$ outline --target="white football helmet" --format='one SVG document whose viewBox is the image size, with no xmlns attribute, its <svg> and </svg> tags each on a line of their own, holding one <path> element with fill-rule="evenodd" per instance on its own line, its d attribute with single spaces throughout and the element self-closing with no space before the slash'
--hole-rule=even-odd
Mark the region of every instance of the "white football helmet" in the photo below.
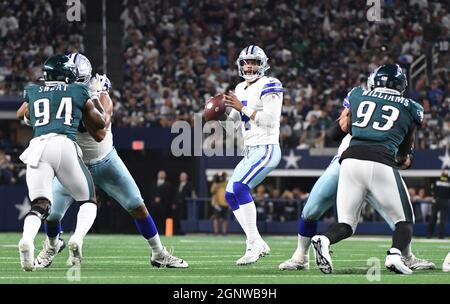
<svg viewBox="0 0 450 304">
<path fill-rule="evenodd" d="M 87 85 L 88 85 L 92 75 L 92 66 L 90 62 L 87 57 L 79 53 L 72 53 L 68 55 L 67 55 L 70 59 L 75 65 L 78 71 L 76 82 L 83 83 Z"/>
<path fill-rule="evenodd" d="M 253 81 L 263 76 L 270 67 L 268 64 L 268 58 L 263 50 L 259 47 L 255 45 L 250 45 L 245 48 L 241 51 L 239 56 L 236 62 L 237 68 L 238 66 L 239 75 L 243 78 L 248 81 Z M 258 64 L 258 68 L 255 74 L 246 74 L 244 71 L 244 67 L 246 63 L 246 60 L 256 60 Z"/>
<path fill-rule="evenodd" d="M 378 69 L 378 68 L 374 70 L 369 76 L 367 80 L 367 90 L 373 90 L 375 88 L 374 77 Z"/>
</svg>

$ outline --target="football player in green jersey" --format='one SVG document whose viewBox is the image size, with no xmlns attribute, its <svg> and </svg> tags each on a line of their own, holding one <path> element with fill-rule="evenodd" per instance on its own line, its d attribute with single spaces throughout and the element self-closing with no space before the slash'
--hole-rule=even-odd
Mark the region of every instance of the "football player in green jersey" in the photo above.
<svg viewBox="0 0 450 304">
<path fill-rule="evenodd" d="M 406 186 L 397 169 L 411 166 L 411 153 L 415 130 L 421 125 L 423 118 L 423 109 L 417 102 L 402 96 L 407 84 L 406 76 L 398 65 L 383 65 L 375 70 L 370 81 L 374 86 L 368 90 L 364 90 L 360 87 L 354 88 L 347 98 L 350 104 L 349 119 L 349 130 L 352 135 L 349 147 L 342 155 L 340 159 L 341 164 L 337 198 L 338 223 L 333 225 L 322 235 L 317 235 L 312 238 L 316 262 L 322 272 L 330 274 L 333 270 L 332 261 L 329 252 L 329 246 L 351 236 L 356 229 L 365 195 L 369 192 L 378 202 L 381 209 L 396 224 L 391 247 L 386 258 L 385 266 L 396 273 L 411 274 L 411 269 L 407 267 L 401 257 L 401 251 L 411 242 L 414 217 L 412 207 Z"/>
<path fill-rule="evenodd" d="M 30 125 L 33 129 L 33 138 L 30 142 L 28 147 L 19 158 L 27 165 L 26 179 L 32 208 L 25 218 L 22 238 L 19 243 L 19 249 L 21 266 L 24 271 L 31 271 L 35 270 L 34 261 L 34 239 L 38 232 L 42 222 L 48 215 L 53 200 L 52 195 L 52 183 L 55 175 L 78 202 L 96 205 L 94 186 L 91 176 L 80 157 L 79 148 L 76 143 L 77 128 L 82 118 L 92 131 L 105 128 L 105 112 L 97 97 L 89 97 L 88 89 L 84 84 L 74 83 L 77 76 L 77 69 L 67 56 L 56 55 L 49 58 L 44 64 L 44 85 L 30 85 L 25 88 L 24 97 L 24 103 L 20 110 L 28 113 Z"/>
</svg>

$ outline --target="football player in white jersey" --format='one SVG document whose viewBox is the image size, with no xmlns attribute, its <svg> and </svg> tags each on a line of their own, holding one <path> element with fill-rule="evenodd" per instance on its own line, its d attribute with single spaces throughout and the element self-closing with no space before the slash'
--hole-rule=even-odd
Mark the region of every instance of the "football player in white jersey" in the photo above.
<svg viewBox="0 0 450 304">
<path fill-rule="evenodd" d="M 183 260 L 172 255 L 162 244 L 155 224 L 145 205 L 139 190 L 134 180 L 113 146 L 113 136 L 111 130 L 111 121 L 113 105 L 108 93 L 111 84 L 106 75 L 97 75 L 91 78 L 92 67 L 89 61 L 83 54 L 73 53 L 68 56 L 75 64 L 78 70 L 78 77 L 77 82 L 82 82 L 89 85 L 91 95 L 99 96 L 107 114 L 106 127 L 98 132 L 104 139 L 99 143 L 85 130 L 90 126 L 81 126 L 78 130 L 77 139 L 83 153 L 83 160 L 91 173 L 95 184 L 118 202 L 133 217 L 137 229 L 148 242 L 151 249 L 151 264 L 156 267 L 181 268 L 187 268 L 188 264 Z M 35 261 L 35 265 L 39 268 L 48 267 L 52 262 L 54 258 L 65 246 L 64 241 L 60 239 L 61 227 L 60 222 L 73 200 L 68 192 L 56 178 L 53 185 L 53 193 L 55 201 L 60 201 L 56 208 L 52 208 L 47 219 L 47 236 L 42 249 Z M 69 251 L 69 257 L 68 264 L 77 265 L 81 263 L 83 239 L 91 227 L 95 219 L 97 210 L 96 206 L 92 204 L 84 204 L 80 206 L 77 218 L 77 223 L 75 231 L 68 243 Z"/>
<path fill-rule="evenodd" d="M 229 114 L 227 120 L 235 122 L 241 122 L 244 144 L 244 157 L 236 167 L 227 185 L 225 197 L 247 238 L 245 255 L 237 260 L 236 265 L 246 265 L 256 262 L 260 257 L 270 253 L 270 247 L 262 240 L 257 227 L 257 212 L 250 190 L 258 185 L 278 165 L 281 158 L 281 153 L 279 143 L 279 136 L 280 120 L 283 97 L 283 85 L 278 79 L 265 76 L 265 72 L 269 69 L 268 58 L 261 48 L 254 45 L 250 45 L 242 50 L 236 62 L 239 74 L 245 80 L 236 86 L 235 92 L 224 96 L 226 105 L 233 108 Z"/>
</svg>

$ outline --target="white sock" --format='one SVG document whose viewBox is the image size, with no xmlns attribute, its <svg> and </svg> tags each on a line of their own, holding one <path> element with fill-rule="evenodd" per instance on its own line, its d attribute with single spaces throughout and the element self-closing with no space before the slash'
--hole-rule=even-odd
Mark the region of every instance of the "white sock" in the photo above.
<svg viewBox="0 0 450 304">
<path fill-rule="evenodd" d="M 42 222 L 40 218 L 34 214 L 30 214 L 25 218 L 24 222 L 23 231 L 23 239 L 26 239 L 34 241 L 35 238 L 39 231 Z"/>
<path fill-rule="evenodd" d="M 248 203 L 240 206 L 246 228 L 246 235 L 248 240 L 251 241 L 261 238 L 257 226 L 257 212 L 256 207 L 253 201 L 252 201 Z"/>
<path fill-rule="evenodd" d="M 299 235 L 298 236 L 298 243 L 297 248 L 293 255 L 293 259 L 299 260 L 303 260 L 304 255 L 308 256 L 311 242 L 311 239 L 312 238 Z"/>
<path fill-rule="evenodd" d="M 97 208 L 96 204 L 88 202 L 81 205 L 78 212 L 77 218 L 77 222 L 75 231 L 72 237 L 77 240 L 82 241 L 92 226 L 95 220 L 97 213 Z"/>
<path fill-rule="evenodd" d="M 412 247 L 411 243 L 413 242 L 410 242 L 402 251 L 402 256 L 408 258 L 412 255 Z"/>
<path fill-rule="evenodd" d="M 160 239 L 158 232 L 156 235 L 151 238 L 147 240 L 152 250 L 152 255 L 157 255 L 162 252 L 163 248 L 163 246 Z"/>
<path fill-rule="evenodd" d="M 241 227 L 246 235 L 247 235 L 247 230 L 244 219 L 244 216 L 241 208 L 239 208 L 235 210 L 234 209 L 233 213 Z"/>
</svg>

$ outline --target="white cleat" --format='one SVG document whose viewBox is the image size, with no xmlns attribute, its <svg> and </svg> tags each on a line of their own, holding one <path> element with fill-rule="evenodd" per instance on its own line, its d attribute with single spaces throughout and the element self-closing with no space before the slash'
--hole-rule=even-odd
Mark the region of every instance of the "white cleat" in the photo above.
<svg viewBox="0 0 450 304">
<path fill-rule="evenodd" d="M 19 243 L 18 247 L 19 247 L 20 260 L 22 269 L 24 271 L 35 271 L 34 260 L 34 250 L 35 248 L 32 240 L 26 240 L 22 238 Z"/>
<path fill-rule="evenodd" d="M 271 250 L 267 243 L 263 240 L 264 245 L 263 246 L 263 250 L 261 254 L 262 257 L 269 255 L 270 255 L 271 251 Z"/>
<path fill-rule="evenodd" d="M 53 260 L 59 252 L 60 253 L 65 247 L 65 243 L 63 239 L 59 239 L 58 238 L 57 243 L 53 248 L 49 243 L 48 237 L 44 240 L 43 244 L 43 248 L 38 255 L 34 263 L 35 263 L 36 268 L 45 268 L 50 266 Z"/>
<path fill-rule="evenodd" d="M 188 263 L 182 259 L 172 255 L 172 252 L 166 251 L 168 250 L 164 247 L 162 252 L 159 254 L 151 257 L 151 265 L 155 267 L 162 268 L 188 268 Z"/>
<path fill-rule="evenodd" d="M 310 268 L 308 255 L 304 255 L 302 259 L 298 259 L 292 258 L 283 262 L 279 265 L 279 269 L 282 270 L 309 270 Z"/>
<path fill-rule="evenodd" d="M 248 241 L 247 239 L 247 246 L 246 253 L 240 258 L 236 261 L 236 265 L 242 266 L 252 264 L 258 261 L 260 257 L 261 257 L 270 253 L 270 249 L 266 243 L 267 242 L 263 241 L 261 238 L 253 241 Z"/>
<path fill-rule="evenodd" d="M 449 252 L 444 261 L 443 264 L 442 268 L 443 272 L 450 272 L 450 252 Z"/>
<path fill-rule="evenodd" d="M 399 250 L 395 248 L 391 248 L 387 253 L 388 254 L 385 261 L 385 265 L 387 269 L 394 272 L 398 274 L 408 274 L 408 275 L 413 273 L 411 269 L 407 267 L 403 261 L 400 250 Z"/>
<path fill-rule="evenodd" d="M 81 265 L 82 257 L 82 241 L 78 241 L 71 238 L 68 243 L 69 255 L 69 257 L 67 261 L 67 265 L 70 266 L 77 266 Z"/>
<path fill-rule="evenodd" d="M 407 258 L 403 257 L 403 261 L 406 266 L 412 270 L 428 270 L 435 269 L 436 267 L 434 263 L 423 259 L 418 258 L 412 254 L 411 256 Z"/>
<path fill-rule="evenodd" d="M 333 268 L 331 256 L 329 250 L 330 242 L 328 238 L 322 235 L 316 235 L 311 239 L 311 243 L 313 247 L 316 263 L 322 273 L 329 274 L 333 272 Z"/>
</svg>

